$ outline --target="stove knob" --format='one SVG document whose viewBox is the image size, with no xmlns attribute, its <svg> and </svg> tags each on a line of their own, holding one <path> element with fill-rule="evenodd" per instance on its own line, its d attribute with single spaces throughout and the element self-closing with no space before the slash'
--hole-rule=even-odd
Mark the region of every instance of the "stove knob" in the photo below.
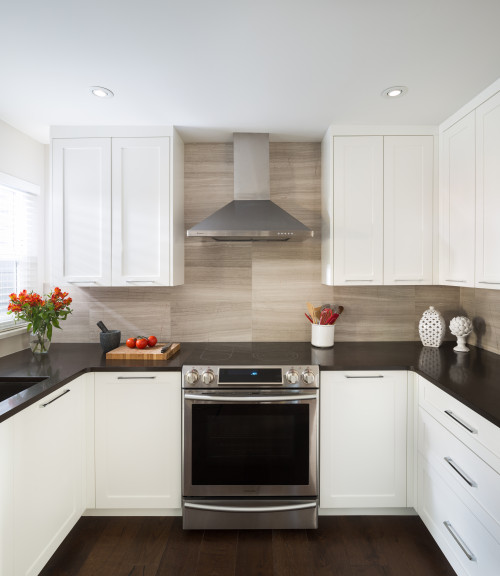
<svg viewBox="0 0 500 576">
<path fill-rule="evenodd" d="M 299 380 L 299 375 L 297 371 L 293 369 L 291 369 L 286 373 L 285 378 L 286 378 L 286 382 L 290 384 L 296 384 Z"/>
<path fill-rule="evenodd" d="M 206 384 L 211 384 L 214 380 L 215 377 L 213 371 L 211 370 L 206 370 L 203 374 L 201 378 L 203 383 Z"/>
<path fill-rule="evenodd" d="M 194 368 L 186 373 L 185 378 L 187 384 L 193 384 L 197 382 L 199 377 L 198 373 Z"/>
<path fill-rule="evenodd" d="M 315 381 L 315 377 L 314 373 L 311 370 L 307 369 L 302 373 L 302 379 L 304 383 L 309 384 L 313 384 Z"/>
</svg>

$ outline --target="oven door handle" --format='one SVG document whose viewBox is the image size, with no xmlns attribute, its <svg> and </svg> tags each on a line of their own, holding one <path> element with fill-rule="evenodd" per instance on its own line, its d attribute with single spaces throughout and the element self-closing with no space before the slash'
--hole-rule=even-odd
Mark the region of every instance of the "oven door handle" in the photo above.
<svg viewBox="0 0 500 576">
<path fill-rule="evenodd" d="M 266 402 L 289 401 L 297 401 L 318 399 L 316 394 L 306 394 L 266 396 L 216 396 L 197 394 L 185 394 L 183 398 L 190 400 L 198 400 L 210 402 L 246 402 L 261 403 Z"/>
<path fill-rule="evenodd" d="M 300 510 L 312 508 L 316 508 L 317 504 L 316 502 L 309 502 L 300 504 L 277 506 L 260 506 L 250 507 L 230 506 L 210 505 L 185 502 L 184 507 L 188 508 L 211 511 L 226 512 L 249 512 L 253 513 L 258 512 L 276 512 Z"/>
</svg>

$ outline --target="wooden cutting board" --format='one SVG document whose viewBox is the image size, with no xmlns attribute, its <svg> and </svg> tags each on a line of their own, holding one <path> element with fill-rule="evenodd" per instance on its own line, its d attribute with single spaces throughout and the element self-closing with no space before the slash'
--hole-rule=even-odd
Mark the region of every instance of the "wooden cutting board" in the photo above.
<svg viewBox="0 0 500 576">
<path fill-rule="evenodd" d="M 180 350 L 180 343 L 172 343 L 168 349 L 163 353 L 160 352 L 165 343 L 158 343 L 153 347 L 148 347 L 144 349 L 130 348 L 125 345 L 119 347 L 106 353 L 106 359 L 113 360 L 167 360 Z"/>
</svg>

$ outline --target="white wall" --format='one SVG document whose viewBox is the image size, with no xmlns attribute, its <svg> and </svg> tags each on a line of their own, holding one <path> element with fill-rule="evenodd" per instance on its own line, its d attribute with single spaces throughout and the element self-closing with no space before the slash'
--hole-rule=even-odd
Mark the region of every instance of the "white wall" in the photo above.
<svg viewBox="0 0 500 576">
<path fill-rule="evenodd" d="M 0 119 L 0 171 L 40 186 L 41 192 L 41 202 L 42 206 L 46 205 L 45 199 L 48 173 L 48 146 L 36 141 L 4 122 Z M 22 334 L 0 339 L 0 357 L 28 347 L 28 339 L 26 334 Z M 42 232 L 40 242 L 42 247 L 41 254 L 45 252 L 44 234 Z M 45 269 L 45 263 L 42 259 L 39 268 L 43 273 Z M 46 228 L 42 223 L 42 231 Z M 44 219 L 43 213 L 40 218 Z"/>
</svg>

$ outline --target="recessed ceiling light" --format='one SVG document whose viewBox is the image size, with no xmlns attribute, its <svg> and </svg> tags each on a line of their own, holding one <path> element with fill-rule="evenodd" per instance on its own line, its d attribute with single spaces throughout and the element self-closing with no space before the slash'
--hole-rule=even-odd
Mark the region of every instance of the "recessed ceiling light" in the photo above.
<svg viewBox="0 0 500 576">
<path fill-rule="evenodd" d="M 102 98 L 112 98 L 115 94 L 110 90 L 104 87 L 96 86 L 92 86 L 91 89 L 92 93 L 97 97 Z"/>
<path fill-rule="evenodd" d="M 382 91 L 381 95 L 388 98 L 394 98 L 402 96 L 407 93 L 408 89 L 407 87 L 403 86 L 392 86 Z"/>
</svg>

